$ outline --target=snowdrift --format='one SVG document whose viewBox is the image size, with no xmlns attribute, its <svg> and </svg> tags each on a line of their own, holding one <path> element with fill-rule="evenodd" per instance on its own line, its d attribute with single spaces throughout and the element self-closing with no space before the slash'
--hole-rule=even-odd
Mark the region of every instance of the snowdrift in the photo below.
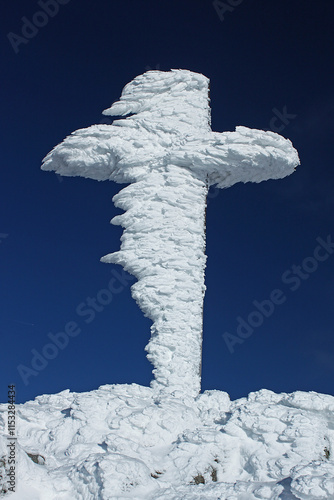
<svg viewBox="0 0 334 500">
<path fill-rule="evenodd" d="M 67 390 L 55 395 L 38 396 L 34 401 L 17 406 L 18 449 L 18 491 L 8 497 L 12 500 L 105 500 L 125 499 L 148 500 L 210 500 L 300 499 L 307 500 L 334 499 L 334 397 L 315 393 L 297 392 L 290 394 L 276 394 L 267 390 L 252 393 L 247 397 L 232 402 L 226 393 L 214 390 L 205 392 L 195 398 L 163 396 L 151 388 L 134 385 L 107 385 L 88 393 L 72 393 Z M 1 404 L 1 420 L 0 457 L 6 457 L 6 406 Z"/>
</svg>

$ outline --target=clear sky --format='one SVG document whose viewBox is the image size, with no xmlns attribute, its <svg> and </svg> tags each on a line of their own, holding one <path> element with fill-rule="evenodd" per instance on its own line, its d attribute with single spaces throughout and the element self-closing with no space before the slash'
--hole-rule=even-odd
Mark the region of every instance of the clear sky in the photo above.
<svg viewBox="0 0 334 500">
<path fill-rule="evenodd" d="M 130 295 L 130 283 L 120 266 L 101 264 L 100 257 L 119 248 L 122 229 L 109 224 L 109 220 L 120 211 L 110 201 L 123 185 L 75 178 L 62 178 L 40 170 L 41 159 L 70 132 L 96 123 L 109 122 L 100 113 L 118 99 L 124 85 L 146 70 L 180 68 L 203 73 L 211 79 L 212 128 L 216 131 L 234 130 L 237 125 L 277 131 L 291 140 L 299 152 L 301 165 L 290 178 L 258 184 L 238 184 L 230 189 L 210 192 L 207 214 L 207 292 L 205 297 L 202 389 L 225 390 L 234 399 L 265 387 L 276 392 L 311 391 L 333 394 L 334 355 L 333 316 L 334 283 L 333 214 L 334 201 L 333 150 L 333 75 L 334 3 L 330 0 L 317 3 L 307 0 L 227 0 L 223 2 L 176 0 L 161 2 L 149 0 L 71 0 L 45 1 L 20 0 L 6 3 L 1 16 L 1 53 L 3 73 L 1 81 L 0 259 L 0 335 L 0 401 L 5 401 L 9 382 L 17 384 L 17 401 L 22 402 L 44 393 L 55 393 L 68 388 L 74 391 L 90 391 L 103 384 L 134 383 L 149 385 L 152 367 L 145 357 L 150 325 Z M 111 303 L 102 291 L 115 276 Z M 233 336 L 234 342 L 226 343 L 226 332 Z M 55 335 L 66 330 L 71 336 Z M 37 358 L 45 352 L 50 359 Z"/>
</svg>

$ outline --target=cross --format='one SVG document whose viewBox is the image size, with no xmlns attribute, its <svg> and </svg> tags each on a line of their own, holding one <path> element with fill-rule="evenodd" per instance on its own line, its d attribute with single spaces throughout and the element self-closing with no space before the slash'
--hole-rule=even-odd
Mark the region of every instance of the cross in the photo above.
<svg viewBox="0 0 334 500">
<path fill-rule="evenodd" d="M 205 250 L 205 217 L 207 193 L 211 184 L 224 189 L 238 182 L 258 182 L 269 179 L 279 179 L 291 174 L 299 163 L 298 155 L 290 141 L 273 132 L 239 127 L 233 132 L 218 133 L 211 130 L 210 110 L 208 93 L 209 81 L 205 76 L 186 70 L 156 71 L 152 70 L 137 77 L 125 86 L 119 101 L 103 112 L 106 116 L 124 116 L 108 125 L 100 124 L 75 131 L 47 155 L 43 162 L 42 170 L 52 170 L 63 176 L 76 176 L 130 184 L 113 197 L 114 204 L 126 212 L 113 218 L 111 222 L 124 228 L 120 250 L 102 258 L 102 262 L 120 264 L 139 280 L 131 287 L 132 295 L 146 316 L 152 320 L 151 338 L 146 348 L 148 356 L 154 367 L 154 379 L 150 386 L 163 393 L 197 395 L 200 390 L 201 373 L 203 306 L 205 289 L 204 274 L 206 261 Z"/>
</svg>

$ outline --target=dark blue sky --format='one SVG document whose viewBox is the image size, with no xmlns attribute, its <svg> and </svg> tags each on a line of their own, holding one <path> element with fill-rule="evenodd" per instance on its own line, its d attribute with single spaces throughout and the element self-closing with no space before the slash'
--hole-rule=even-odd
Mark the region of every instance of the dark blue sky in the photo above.
<svg viewBox="0 0 334 500">
<path fill-rule="evenodd" d="M 277 392 L 312 391 L 334 394 L 334 338 L 333 333 L 334 249 L 319 249 L 317 238 L 334 237 L 333 220 L 334 197 L 333 150 L 334 79 L 333 74 L 334 3 L 330 0 L 321 2 L 286 0 L 226 0 L 216 9 L 211 1 L 170 0 L 166 2 L 121 0 L 62 0 L 53 10 L 53 17 L 41 14 L 43 1 L 19 0 L 6 3 L 1 18 L 1 52 L 3 73 L 1 89 L 0 276 L 1 331 L 0 401 L 6 401 L 7 383 L 17 383 L 17 400 L 22 402 L 44 393 L 54 393 L 69 388 L 74 391 L 88 391 L 107 383 L 136 383 L 149 386 L 152 368 L 145 356 L 150 324 L 129 294 L 131 281 L 115 279 L 112 302 L 87 315 L 77 314 L 88 309 L 89 298 L 107 301 L 104 290 L 116 271 L 122 276 L 121 267 L 99 263 L 100 257 L 119 248 L 121 229 L 108 223 L 118 211 L 110 200 L 123 186 L 76 178 L 60 179 L 39 169 L 43 157 L 70 132 L 102 121 L 101 111 L 117 100 L 124 85 L 148 69 L 182 68 L 200 72 L 211 78 L 212 129 L 216 131 L 233 130 L 236 125 L 279 131 L 299 150 L 301 165 L 291 177 L 256 185 L 246 184 L 210 193 L 207 215 L 207 261 L 203 356 L 202 389 L 226 390 L 234 399 L 265 387 Z M 47 348 L 48 365 L 32 366 L 33 353 L 42 353 L 53 334 L 72 328 L 76 325 L 65 349 Z M 232 354 L 222 336 L 226 332 L 236 336 L 239 321 L 260 323 L 241 343 L 235 343 Z M 281 305 L 267 306 L 270 315 L 252 314 L 256 309 L 254 302 L 268 300 L 275 289 L 281 290 Z M 31 370 L 24 383 L 17 368 L 20 364 Z M 26 20 L 41 25 L 37 32 Z"/>
</svg>

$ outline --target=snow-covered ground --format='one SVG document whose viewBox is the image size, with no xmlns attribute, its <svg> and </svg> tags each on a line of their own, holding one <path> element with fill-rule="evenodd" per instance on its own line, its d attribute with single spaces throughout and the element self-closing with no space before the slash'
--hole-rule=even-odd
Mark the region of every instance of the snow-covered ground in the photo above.
<svg viewBox="0 0 334 500">
<path fill-rule="evenodd" d="M 334 397 L 310 392 L 297 392 L 290 394 L 276 394 L 267 390 L 251 393 L 247 398 L 231 401 L 226 393 L 219 391 L 207 391 L 194 398 L 186 396 L 180 399 L 172 395 L 163 395 L 153 389 L 132 384 L 128 385 L 105 385 L 95 391 L 84 393 L 72 393 L 67 390 L 55 395 L 43 395 L 30 402 L 17 406 L 17 473 L 18 479 L 17 492 L 7 496 L 12 500 L 95 500 L 128 499 L 195 500 L 310 499 L 334 499 Z M 7 406 L 0 405 L 1 412 L 0 467 L 7 461 Z"/>
</svg>

